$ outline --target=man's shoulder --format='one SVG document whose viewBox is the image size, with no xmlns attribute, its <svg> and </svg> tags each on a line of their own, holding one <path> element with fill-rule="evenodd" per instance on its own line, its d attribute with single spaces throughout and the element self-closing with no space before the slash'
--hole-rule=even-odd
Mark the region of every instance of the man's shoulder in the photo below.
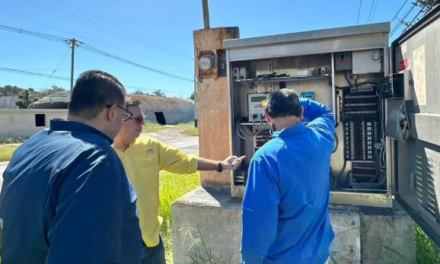
<svg viewBox="0 0 440 264">
<path fill-rule="evenodd" d="M 151 147 L 153 146 L 162 144 L 163 142 L 155 138 L 148 136 L 139 136 L 134 142 L 132 146 L 137 147 L 135 146 L 140 146 L 145 147 L 143 146 Z"/>
</svg>

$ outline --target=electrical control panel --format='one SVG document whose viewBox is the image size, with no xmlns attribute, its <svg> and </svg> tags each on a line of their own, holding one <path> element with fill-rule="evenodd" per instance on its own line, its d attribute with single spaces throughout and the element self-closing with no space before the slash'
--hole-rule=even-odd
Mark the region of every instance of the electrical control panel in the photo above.
<svg viewBox="0 0 440 264">
<path fill-rule="evenodd" d="M 397 85 L 397 78 L 387 79 L 385 59 L 387 47 L 377 48 L 379 34 L 374 34 L 361 41 L 354 41 L 343 34 L 344 47 L 354 46 L 345 50 L 339 47 L 342 40 L 324 38 L 322 44 L 317 45 L 315 41 L 310 45 L 294 41 L 291 47 L 287 45 L 282 48 L 276 45 L 246 46 L 248 42 L 242 43 L 238 40 L 227 40 L 234 44 L 226 48 L 229 55 L 231 109 L 232 155 L 240 156 L 245 155 L 246 159 L 238 170 L 232 172 L 231 193 L 233 197 L 241 197 L 247 180 L 248 167 L 255 152 L 272 139 L 271 133 L 272 129 L 264 117 L 265 106 L 263 102 L 270 92 L 280 89 L 294 89 L 300 97 L 320 102 L 333 111 L 335 118 L 334 146 L 329 169 L 329 181 L 331 188 L 331 203 L 342 204 L 354 204 L 366 206 L 389 207 L 392 200 L 388 194 L 390 190 L 389 170 L 384 129 L 385 119 L 384 101 L 381 97 L 381 88 L 385 79 L 387 85 Z M 358 43 L 366 43 L 373 39 L 373 46 L 363 48 Z M 355 194 L 362 193 L 363 197 L 372 197 L 367 199 L 359 199 Z M 313 120 L 302 120 L 306 126 Z M 318 46 L 324 51 L 320 53 L 316 50 Z"/>
<path fill-rule="evenodd" d="M 264 119 L 264 111 L 265 107 L 263 105 L 263 101 L 267 99 L 267 94 L 262 93 L 264 94 L 248 94 L 248 114 L 249 112 L 248 119 L 250 121 L 260 121 Z"/>
</svg>

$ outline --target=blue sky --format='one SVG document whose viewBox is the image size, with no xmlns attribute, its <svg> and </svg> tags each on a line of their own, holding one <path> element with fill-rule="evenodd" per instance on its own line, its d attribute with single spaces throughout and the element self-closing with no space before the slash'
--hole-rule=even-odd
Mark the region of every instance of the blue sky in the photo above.
<svg viewBox="0 0 440 264">
<path fill-rule="evenodd" d="M 124 0 L 0 0 L 0 26 L 6 26 L 58 36 L 66 39 L 75 38 L 88 45 L 124 59 L 167 73 L 191 80 L 194 74 L 193 47 L 192 31 L 203 28 L 202 0 Z M 303 0 L 209 0 L 211 27 L 239 26 L 241 38 L 356 25 L 358 21 L 358 12 L 362 1 L 359 24 L 393 21 L 392 30 L 410 9 L 412 1 L 398 0 Z M 64 77 L 70 77 L 70 50 L 67 44 L 47 40 L 0 29 L 0 67 Z M 77 47 L 75 59 L 75 76 L 88 69 L 100 69 L 115 75 L 126 87 L 130 93 L 138 90 L 148 93 L 160 88 L 168 96 L 188 97 L 194 89 L 194 83 L 149 71 L 89 51 L 81 47 Z M 41 90 L 54 85 L 69 88 L 71 82 L 43 77 L 38 77 L 0 71 L 0 86 L 15 85 L 25 88 L 30 87 Z M 406 20 L 411 20 L 418 12 L 419 8 L 414 8 L 409 14 Z M 405 27 L 401 25 L 391 39 L 396 38 Z M 396 19 L 392 20 L 399 9 L 405 3 Z"/>
</svg>

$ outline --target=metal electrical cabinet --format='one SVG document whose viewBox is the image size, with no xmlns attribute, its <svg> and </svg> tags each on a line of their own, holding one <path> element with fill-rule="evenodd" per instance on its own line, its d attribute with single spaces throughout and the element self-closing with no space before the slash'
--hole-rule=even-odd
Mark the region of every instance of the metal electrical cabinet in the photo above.
<svg viewBox="0 0 440 264">
<path fill-rule="evenodd" d="M 261 114 L 264 108 L 261 102 L 268 93 L 277 89 L 292 88 L 301 96 L 317 100 L 332 109 L 336 119 L 336 130 L 329 177 L 331 185 L 331 204 L 392 208 L 395 195 L 404 207 L 436 243 L 440 246 L 439 203 L 437 199 L 440 194 L 440 103 L 440 78 L 438 73 L 440 69 L 440 32 L 439 7 L 394 42 L 390 49 L 388 44 L 390 23 L 382 23 L 253 38 L 224 40 L 230 100 L 230 112 L 231 152 L 235 155 L 246 155 L 246 160 L 239 169 L 231 174 L 231 197 L 242 197 L 247 179 L 247 169 L 254 152 L 271 138 L 270 128 Z"/>
</svg>

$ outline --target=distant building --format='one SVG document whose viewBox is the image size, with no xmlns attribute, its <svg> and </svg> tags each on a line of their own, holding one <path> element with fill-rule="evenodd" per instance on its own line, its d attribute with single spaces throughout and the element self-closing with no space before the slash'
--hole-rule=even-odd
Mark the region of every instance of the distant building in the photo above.
<svg viewBox="0 0 440 264">
<path fill-rule="evenodd" d="M 16 103 L 19 99 L 19 97 L 17 96 L 13 96 L 10 95 L 6 96 L 0 96 L 0 109 L 15 109 L 19 107 L 16 104 Z"/>
<path fill-rule="evenodd" d="M 194 101 L 187 99 L 175 98 L 140 95 L 128 95 L 131 97 L 141 101 L 141 108 L 145 116 L 147 122 L 156 122 L 163 125 L 168 124 L 175 124 L 183 122 L 194 121 Z M 29 105 L 28 109 L 67 109 L 70 98 L 70 91 L 64 91 L 62 92 L 57 92 L 41 99 Z"/>
</svg>

